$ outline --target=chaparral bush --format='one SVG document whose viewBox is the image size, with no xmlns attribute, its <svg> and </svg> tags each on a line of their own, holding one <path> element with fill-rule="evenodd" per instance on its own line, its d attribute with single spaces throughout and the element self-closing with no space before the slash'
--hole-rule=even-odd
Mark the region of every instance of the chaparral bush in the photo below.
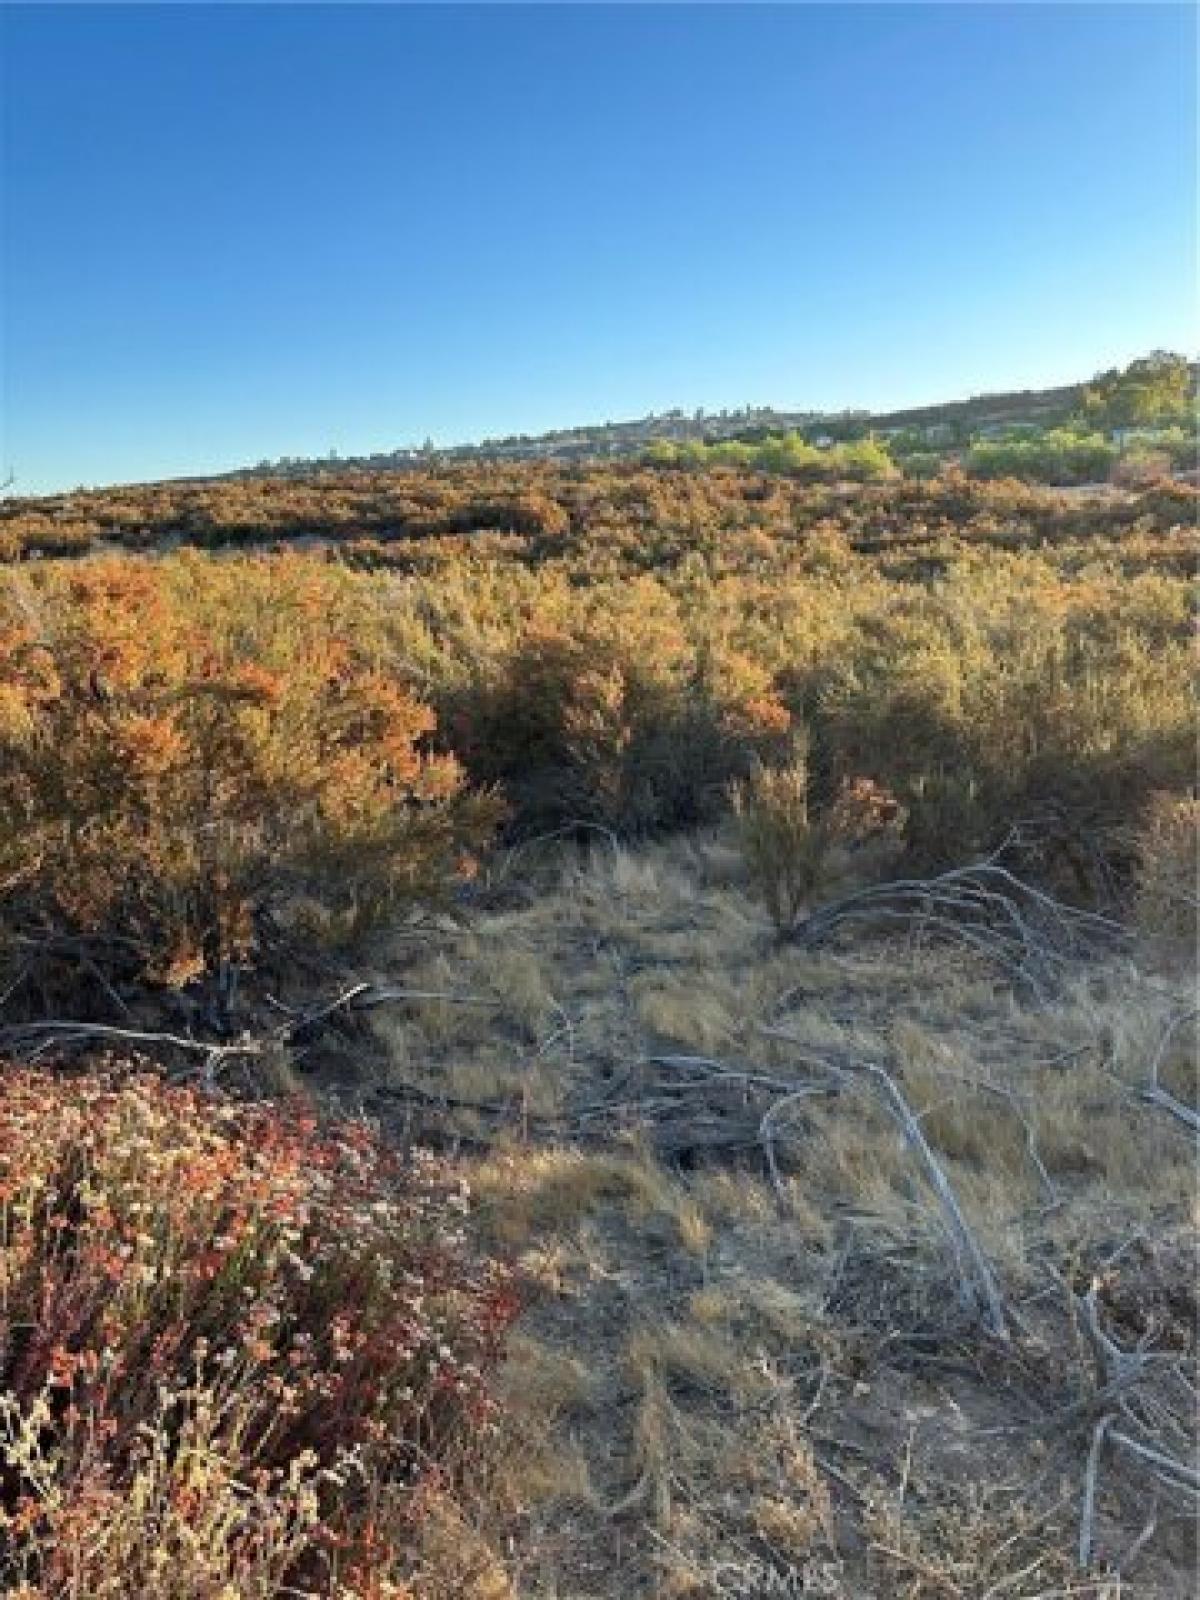
<svg viewBox="0 0 1200 1600">
<path fill-rule="evenodd" d="M 875 782 L 902 806 L 913 865 L 945 863 L 993 847 L 1017 820 L 1054 818 L 1078 865 L 1138 821 L 1153 792 L 1186 789 L 1194 778 L 1189 611 L 1198 493 L 1181 483 L 1157 483 L 1145 492 L 1070 497 L 1009 478 L 821 483 L 712 461 L 703 471 L 629 465 L 501 464 L 97 491 L 0 506 L 11 551 L 27 558 L 73 528 L 122 545 L 238 542 L 252 528 L 266 541 L 320 537 L 321 549 L 244 555 L 18 560 L 0 573 L 0 936 L 74 944 L 91 929 L 151 973 L 173 976 L 246 958 L 300 899 L 317 903 L 326 934 L 351 931 L 403 894 L 433 889 L 479 846 L 496 805 L 465 795 L 454 760 L 474 784 L 504 789 L 514 830 L 528 834 L 580 820 L 635 834 L 710 821 L 726 806 L 729 784 L 784 760 L 789 718 L 810 729 L 809 780 L 818 816 L 847 783 Z M 7 962 L 14 977 L 26 969 L 27 942 Z"/>
<path fill-rule="evenodd" d="M 805 904 L 819 884 L 829 844 L 825 830 L 810 817 L 807 751 L 804 743 L 800 741 L 791 760 L 776 767 L 758 766 L 749 778 L 733 786 L 733 800 L 741 846 L 750 880 L 764 901 L 774 924 L 783 932 L 793 927 L 801 917 Z"/>
<path fill-rule="evenodd" d="M 690 639 L 676 606 L 652 583 L 644 583 L 604 597 L 605 605 L 544 608 L 476 673 L 448 724 L 470 772 L 480 781 L 501 783 L 525 825 L 533 829 L 585 820 L 633 834 L 711 821 L 723 807 L 728 781 L 748 770 L 757 753 L 778 746 L 790 722 L 767 673 L 742 654 Z"/>
<path fill-rule="evenodd" d="M 471 1256 L 461 1232 L 468 1195 L 432 1158 L 400 1158 L 358 1124 L 320 1128 L 303 1106 L 274 1108 L 217 1102 L 111 1063 L 80 1076 L 7 1068 L 0 1100 L 0 1589 L 28 1600 L 266 1600 L 281 1596 L 376 1600 L 421 1592 L 405 1586 L 428 1497 L 478 1460 L 496 1414 L 485 1379 L 515 1305 L 506 1273 Z"/>
<path fill-rule="evenodd" d="M 788 759 L 775 766 L 758 764 L 747 779 L 733 784 L 732 799 L 742 853 L 751 883 L 763 899 L 772 920 L 782 933 L 794 929 L 842 855 L 874 846 L 876 859 L 891 854 L 903 820 L 896 798 L 870 778 L 842 779 L 835 793 L 817 815 L 812 812 L 808 730 L 796 730 Z"/>
<path fill-rule="evenodd" d="M 836 774 L 867 775 L 891 788 L 905 804 L 909 837 L 925 865 L 946 865 L 995 846 L 1016 822 L 1036 821 L 1104 846 L 1140 816 L 1156 790 L 1187 788 L 1195 771 L 1193 665 L 1184 590 L 1154 577 L 1113 579 L 1105 573 L 1066 585 L 1047 570 L 1028 567 L 994 575 L 967 572 L 929 592 L 895 596 L 854 649 L 823 669 L 814 718 L 814 738 Z"/>
<path fill-rule="evenodd" d="M 0 591 L 0 915 L 22 934 L 23 948 L 84 939 L 141 975 L 177 981 L 251 957 L 265 920 L 298 894 L 324 907 L 326 930 L 350 932 L 399 898 L 433 892 L 468 865 L 499 814 L 494 800 L 466 793 L 457 762 L 429 747 L 436 717 L 392 673 L 372 630 L 373 602 L 352 574 L 298 556 L 230 562 L 194 556 L 168 563 L 112 559 L 75 565 L 46 583 L 12 581 Z"/>
<path fill-rule="evenodd" d="M 965 469 L 974 476 L 985 479 L 1012 478 L 1028 482 L 1070 485 L 1103 481 L 1118 458 L 1118 450 L 1100 435 L 1075 433 L 1065 429 L 1054 429 L 1036 438 L 977 443 L 966 455 Z"/>
</svg>

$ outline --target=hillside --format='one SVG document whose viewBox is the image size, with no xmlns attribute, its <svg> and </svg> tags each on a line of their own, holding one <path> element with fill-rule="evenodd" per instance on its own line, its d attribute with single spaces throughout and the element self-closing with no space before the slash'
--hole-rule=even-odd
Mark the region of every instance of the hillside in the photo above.
<svg viewBox="0 0 1200 1600">
<path fill-rule="evenodd" d="M 535 435 L 517 434 L 485 439 L 476 443 L 416 444 L 374 454 L 264 460 L 227 476 L 295 478 L 340 471 L 421 471 L 437 463 L 475 464 L 544 461 L 566 463 L 641 457 L 652 446 L 754 439 L 789 432 L 823 433 L 849 431 L 853 436 L 910 429 L 957 430 L 1023 425 L 1045 428 L 1058 425 L 1078 412 L 1089 378 L 1076 383 L 1043 389 L 998 392 L 890 411 L 795 409 L 761 406 L 688 412 L 678 409 L 623 421 L 607 421 L 558 429 Z"/>
<path fill-rule="evenodd" d="M 651 445 L 748 439 L 839 424 L 866 431 L 967 423 L 1030 423 L 1049 426 L 1075 411 L 1085 384 L 1081 383 L 1052 389 L 987 395 L 893 412 L 786 410 L 765 406 L 688 413 L 676 410 L 618 422 L 607 422 L 554 430 L 540 435 L 513 435 L 462 444 L 412 446 L 366 456 L 264 461 L 238 475 L 293 477 L 346 468 L 361 470 L 420 470 L 431 462 L 580 461 L 640 457 Z"/>
</svg>

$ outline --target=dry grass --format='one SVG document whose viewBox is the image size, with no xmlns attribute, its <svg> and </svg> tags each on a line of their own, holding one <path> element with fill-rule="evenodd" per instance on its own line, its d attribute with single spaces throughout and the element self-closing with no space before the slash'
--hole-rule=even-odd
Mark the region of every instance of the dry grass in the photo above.
<svg viewBox="0 0 1200 1600">
<path fill-rule="evenodd" d="M 419 1081 L 430 1096 L 477 1099 L 498 1111 L 377 1102 L 411 1129 L 461 1138 L 487 1240 L 518 1260 L 531 1294 L 506 1380 L 513 1441 L 506 1469 L 508 1568 L 525 1600 L 714 1595 L 733 1582 L 789 1583 L 832 1596 L 1116 1596 L 1110 1571 L 1142 1530 L 1152 1489 L 1161 1496 L 1157 1527 L 1125 1571 L 1123 1594 L 1187 1594 L 1195 1544 L 1181 1508 L 1130 1459 L 1105 1464 L 1092 1569 L 1077 1569 L 1079 1494 L 1091 1423 L 1046 1423 L 1089 1391 L 1091 1366 L 1068 1290 L 1100 1277 L 1104 1317 L 1128 1346 L 1144 1333 L 1158 1349 L 1194 1351 L 1194 1297 L 1185 1245 L 1194 1219 L 1194 1151 L 1184 1127 L 1138 1096 L 1165 1025 L 1188 998 L 1178 979 L 1125 966 L 1081 970 L 1050 1004 L 1035 1007 L 957 954 L 862 941 L 821 953 L 781 950 L 724 837 L 706 836 L 637 852 L 544 848 L 468 928 L 438 930 L 423 954 L 382 951 L 393 981 L 477 994 L 483 1006 L 397 1007 L 374 1019 L 382 1082 Z M 670 1097 L 671 1071 L 646 1064 L 658 1056 L 694 1056 L 789 1082 L 813 1078 L 822 1060 L 883 1062 L 904 1090 L 1021 1322 L 1009 1348 L 984 1336 L 959 1301 L 956 1263 L 910 1150 L 866 1083 L 796 1105 L 777 1125 L 781 1194 L 768 1184 L 760 1145 L 682 1140 L 680 1126 L 721 1130 L 770 1103 L 696 1082 Z M 1161 1084 L 1186 1101 L 1196 1086 L 1184 1029 L 1162 1059 Z M 996 1432 L 1020 1418 L 1032 1432 Z"/>
</svg>

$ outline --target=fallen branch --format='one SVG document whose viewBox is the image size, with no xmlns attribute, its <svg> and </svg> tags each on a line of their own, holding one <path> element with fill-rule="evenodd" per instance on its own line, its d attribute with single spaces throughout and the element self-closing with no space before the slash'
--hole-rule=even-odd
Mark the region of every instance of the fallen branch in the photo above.
<svg viewBox="0 0 1200 1600">
<path fill-rule="evenodd" d="M 1088 1454 L 1081 1511 L 1078 1551 L 1078 1564 L 1083 1571 L 1090 1567 L 1093 1544 L 1096 1493 L 1100 1458 L 1105 1438 L 1115 1417 L 1110 1413 L 1102 1417 L 1096 1424 Z"/>
<path fill-rule="evenodd" d="M 1119 923 L 1103 915 L 1066 905 L 1021 879 L 993 858 L 927 879 L 902 879 L 866 887 L 815 910 L 788 934 L 791 941 L 808 946 L 817 945 L 851 923 L 902 923 L 916 935 L 928 933 L 965 947 L 989 959 L 1044 999 L 1049 984 L 1073 961 L 1099 947 L 1115 948 L 1126 944 L 1128 935 Z"/>
<path fill-rule="evenodd" d="M 1114 1430 L 1108 1435 L 1113 1443 L 1151 1464 L 1161 1473 L 1173 1479 L 1180 1485 L 1200 1494 L 1200 1471 L 1163 1452 L 1134 1439 L 1125 1433 Z"/>
<path fill-rule="evenodd" d="M 966 1221 L 950 1183 L 922 1129 L 920 1122 L 894 1078 L 881 1065 L 848 1059 L 843 1063 L 822 1063 L 835 1078 L 843 1082 L 865 1075 L 873 1084 L 882 1103 L 917 1156 L 937 1200 L 945 1226 L 950 1237 L 966 1297 L 982 1314 L 986 1328 L 998 1338 L 1009 1339 L 1008 1316 L 999 1286 L 986 1257 Z M 803 1045 L 784 1030 L 764 1027 L 759 1030 L 768 1036 Z"/>
<path fill-rule="evenodd" d="M 1083 1311 L 1083 1328 L 1092 1352 L 1097 1374 L 1098 1394 L 1106 1399 L 1121 1396 L 1144 1378 L 1154 1358 L 1152 1354 L 1140 1349 L 1129 1351 L 1122 1348 L 1100 1326 L 1097 1298 L 1097 1286 L 1094 1281 L 1085 1296 L 1076 1298 L 1076 1303 Z"/>
<path fill-rule="evenodd" d="M 49 1020 L 44 1022 L 14 1025 L 0 1030 L 0 1045 L 19 1048 L 23 1044 L 41 1040 L 43 1049 L 47 1042 L 65 1042 L 73 1040 L 111 1040 L 140 1045 L 159 1045 L 207 1055 L 215 1052 L 232 1055 L 250 1055 L 260 1053 L 265 1041 L 261 1039 L 250 1039 L 234 1043 L 205 1041 L 161 1031 L 147 1031 L 101 1024 L 64 1020 Z"/>
<path fill-rule="evenodd" d="M 1137 1096 L 1140 1100 L 1160 1107 L 1195 1133 L 1200 1135 L 1200 1112 L 1184 1103 L 1160 1085 L 1161 1068 L 1171 1041 L 1180 1027 L 1200 1016 L 1200 1008 L 1193 1008 L 1178 1014 L 1168 1023 L 1159 1040 L 1152 1059 L 1149 1083 L 1137 1089 Z"/>
<path fill-rule="evenodd" d="M 36 1059 L 61 1043 L 116 1042 L 134 1046 L 174 1050 L 205 1057 L 204 1078 L 211 1081 L 218 1066 L 226 1059 L 245 1059 L 261 1055 L 268 1049 L 295 1042 L 306 1030 L 342 1011 L 367 1010 L 383 1004 L 435 1001 L 465 1005 L 489 1006 L 495 1003 L 485 998 L 438 991 L 393 989 L 359 981 L 331 1000 L 305 1011 L 289 1015 L 284 1023 L 264 1034 L 234 1039 L 207 1040 L 160 1030 L 131 1028 L 96 1022 L 59 1018 L 0 1027 L 0 1050 L 24 1060 Z"/>
<path fill-rule="evenodd" d="M 890 1112 L 919 1158 L 939 1203 L 960 1260 L 960 1271 L 969 1297 L 982 1307 L 986 1327 L 998 1338 L 1008 1339 L 1009 1333 L 1003 1298 L 994 1275 L 959 1206 L 952 1187 L 925 1136 L 918 1120 L 895 1081 L 881 1066 L 863 1062 L 861 1069 L 870 1075 Z M 969 1273 L 961 1273 L 961 1261 L 964 1256 L 970 1267 Z"/>
<path fill-rule="evenodd" d="M 1156 1085 L 1149 1085 L 1138 1091 L 1138 1098 L 1145 1102 L 1155 1105 L 1166 1111 L 1196 1134 L 1200 1136 L 1200 1113 L 1177 1099 L 1167 1091 Z"/>
<path fill-rule="evenodd" d="M 797 1103 L 815 1096 L 836 1092 L 837 1085 L 831 1084 L 814 1084 L 793 1091 L 773 1103 L 763 1116 L 759 1125 L 758 1136 L 764 1152 L 770 1179 L 780 1211 L 785 1213 L 790 1207 L 775 1153 L 775 1124 L 781 1115 Z"/>
</svg>

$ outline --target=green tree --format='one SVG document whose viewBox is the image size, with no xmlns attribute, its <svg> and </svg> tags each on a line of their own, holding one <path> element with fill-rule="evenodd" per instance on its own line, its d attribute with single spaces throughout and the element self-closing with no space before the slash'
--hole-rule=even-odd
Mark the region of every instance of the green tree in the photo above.
<svg viewBox="0 0 1200 1600">
<path fill-rule="evenodd" d="M 1194 411 L 1196 386 L 1193 371 L 1185 357 L 1169 352 L 1158 351 L 1132 362 L 1124 371 L 1113 369 L 1099 375 L 1084 391 L 1082 409 L 1087 420 L 1095 425 L 1116 428 L 1167 426 L 1185 421 Z"/>
</svg>

